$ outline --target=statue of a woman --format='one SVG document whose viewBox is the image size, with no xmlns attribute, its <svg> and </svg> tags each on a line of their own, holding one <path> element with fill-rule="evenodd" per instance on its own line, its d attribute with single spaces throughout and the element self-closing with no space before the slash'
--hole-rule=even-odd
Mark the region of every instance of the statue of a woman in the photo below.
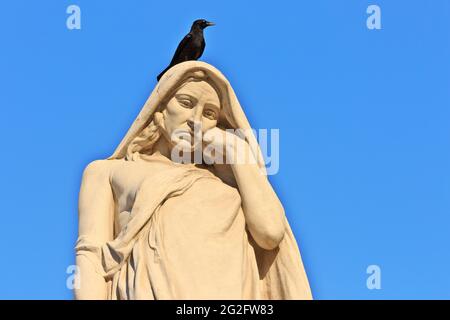
<svg viewBox="0 0 450 320">
<path fill-rule="evenodd" d="M 267 179 L 259 149 L 244 113 L 228 81 L 217 69 L 203 62 L 189 61 L 174 66 L 161 79 L 121 143 L 109 159 L 94 161 L 84 171 L 79 199 L 79 237 L 76 247 L 80 286 L 75 292 L 76 299 L 311 299 L 311 293 L 298 248 L 280 202 Z M 205 164 L 173 162 L 173 151 L 176 146 L 184 144 L 183 153 L 197 149 L 194 126 L 200 123 L 200 132 L 208 143 L 223 151 L 244 149 L 253 161 Z M 242 129 L 243 134 L 236 139 L 228 139 L 230 134 L 226 129 Z"/>
</svg>

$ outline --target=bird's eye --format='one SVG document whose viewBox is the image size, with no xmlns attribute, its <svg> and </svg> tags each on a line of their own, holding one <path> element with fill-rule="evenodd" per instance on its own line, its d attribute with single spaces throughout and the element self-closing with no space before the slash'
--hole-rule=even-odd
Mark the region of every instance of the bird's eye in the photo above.
<svg viewBox="0 0 450 320">
<path fill-rule="evenodd" d="M 211 120 L 216 120 L 217 118 L 217 113 L 213 110 L 210 109 L 206 109 L 203 113 L 203 115 L 207 118 Z"/>
</svg>

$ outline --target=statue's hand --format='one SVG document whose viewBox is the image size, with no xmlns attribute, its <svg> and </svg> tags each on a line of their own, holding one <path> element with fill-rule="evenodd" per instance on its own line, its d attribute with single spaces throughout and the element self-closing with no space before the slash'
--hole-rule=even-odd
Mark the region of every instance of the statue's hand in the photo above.
<svg viewBox="0 0 450 320">
<path fill-rule="evenodd" d="M 203 141 L 204 149 L 203 153 L 205 160 L 209 163 L 229 163 L 233 164 L 233 158 L 235 162 L 242 161 L 248 152 L 249 149 L 246 141 L 231 132 L 215 127 L 203 133 Z"/>
</svg>

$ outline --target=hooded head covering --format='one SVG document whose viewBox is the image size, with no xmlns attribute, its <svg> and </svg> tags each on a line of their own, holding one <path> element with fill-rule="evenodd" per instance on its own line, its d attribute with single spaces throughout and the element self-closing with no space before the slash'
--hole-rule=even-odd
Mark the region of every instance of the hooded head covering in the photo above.
<svg viewBox="0 0 450 320">
<path fill-rule="evenodd" d="M 109 159 L 120 159 L 126 156 L 128 147 L 137 136 L 146 128 L 153 118 L 154 114 L 162 108 L 182 84 L 193 79 L 199 80 L 203 80 L 211 84 L 217 90 L 221 104 L 221 111 L 219 117 L 217 126 L 223 129 L 241 129 L 240 133 L 244 139 L 251 147 L 254 156 L 262 172 L 266 174 L 264 161 L 256 139 L 252 131 L 249 123 L 235 94 L 233 89 L 228 81 L 222 73 L 214 67 L 204 62 L 196 61 L 188 61 L 176 65 L 166 72 L 157 85 L 143 107 L 141 111 L 123 139 L 113 154 Z"/>
</svg>

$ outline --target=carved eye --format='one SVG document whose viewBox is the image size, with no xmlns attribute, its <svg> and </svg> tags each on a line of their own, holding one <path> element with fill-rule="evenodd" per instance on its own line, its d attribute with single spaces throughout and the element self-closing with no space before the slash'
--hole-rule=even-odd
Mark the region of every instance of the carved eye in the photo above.
<svg viewBox="0 0 450 320">
<path fill-rule="evenodd" d="M 184 107 L 185 108 L 189 108 L 189 109 L 193 108 L 194 104 L 193 103 L 189 98 L 185 97 L 178 97 L 178 99 L 177 99 L 180 105 Z"/>
<path fill-rule="evenodd" d="M 215 111 L 211 109 L 206 109 L 203 113 L 203 115 L 209 119 L 214 120 L 218 119 L 217 118 L 217 115 Z"/>
</svg>

